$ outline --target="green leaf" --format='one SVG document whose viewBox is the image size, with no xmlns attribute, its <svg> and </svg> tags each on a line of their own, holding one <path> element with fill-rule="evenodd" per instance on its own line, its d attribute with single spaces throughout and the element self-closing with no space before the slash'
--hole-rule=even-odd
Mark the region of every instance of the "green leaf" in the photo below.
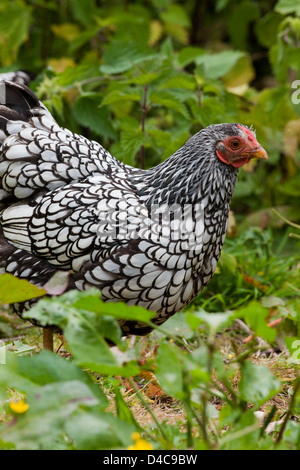
<svg viewBox="0 0 300 470">
<path fill-rule="evenodd" d="M 109 45 L 106 49 L 104 53 L 104 64 L 100 68 L 101 72 L 105 74 L 112 74 L 121 73 L 126 71 L 130 69 L 135 65 L 158 57 L 158 55 L 149 48 L 144 45 L 137 42 L 131 41 L 122 41 L 116 40 Z"/>
<path fill-rule="evenodd" d="M 77 121 L 82 125 L 90 129 L 98 135 L 101 135 L 105 140 L 109 138 L 115 138 L 116 134 L 112 126 L 111 121 L 110 114 L 109 110 L 105 107 L 99 109 L 99 104 L 102 98 L 99 94 L 93 94 L 89 96 L 80 96 L 75 102 L 72 109 L 74 115 Z"/>
<path fill-rule="evenodd" d="M 18 0 L 11 2 L 8 0 L 2 0 L 0 6 L 0 58 L 3 66 L 11 65 L 16 59 L 19 48 L 27 38 L 31 21 L 31 8 L 22 1 Z"/>
<path fill-rule="evenodd" d="M 82 0 L 71 0 L 70 5 L 74 14 L 74 17 L 81 23 L 88 27 L 90 27 L 95 21 L 96 16 L 97 12 L 96 7 L 95 0 L 85 0 L 83 3 Z"/>
<path fill-rule="evenodd" d="M 121 331 L 116 320 L 122 318 L 146 322 L 155 314 L 140 307 L 131 307 L 121 303 L 105 303 L 98 299 L 100 293 L 94 289 L 92 296 L 88 291 L 82 293 L 77 291 L 70 291 L 60 296 L 42 300 L 24 314 L 24 318 L 34 318 L 42 325 L 53 324 L 62 329 L 72 351 L 76 364 L 104 374 L 115 375 L 136 375 L 140 369 L 135 361 L 129 361 L 127 357 L 115 356 L 105 340 L 107 339 L 123 348 L 121 337 Z"/>
<path fill-rule="evenodd" d="M 139 129 L 130 129 L 121 132 L 121 138 L 122 160 L 134 162 L 134 157 L 140 149 L 143 144 L 144 144 L 145 140 L 145 134 Z"/>
<path fill-rule="evenodd" d="M 288 15 L 286 14 L 294 13 L 299 16 L 300 16 L 300 6 L 297 1 L 296 3 L 294 0 L 279 0 L 277 4 L 275 6 L 274 10 L 283 15 Z"/>
<path fill-rule="evenodd" d="M 266 321 L 266 317 L 268 313 L 268 309 L 263 306 L 258 302 L 252 301 L 246 306 L 239 309 L 235 312 L 236 317 L 245 319 L 245 321 L 255 333 L 258 336 L 264 339 L 269 342 L 273 342 L 276 336 L 276 331 L 268 326 Z"/>
<path fill-rule="evenodd" d="M 174 344 L 166 343 L 162 343 L 159 348 L 157 356 L 155 374 L 163 390 L 171 396 L 181 399 L 184 395 L 183 386 L 183 370 L 182 361 L 176 346 Z"/>
<path fill-rule="evenodd" d="M 88 291 L 84 293 L 80 293 L 78 299 L 73 303 L 74 307 L 82 309 L 87 310 L 103 315 L 110 315 L 118 319 L 122 319 L 136 321 L 147 322 L 155 317 L 155 313 L 138 306 L 129 306 L 122 302 L 112 303 L 102 301 L 99 296 L 99 292 L 97 290 L 93 295 L 93 291 Z"/>
<path fill-rule="evenodd" d="M 203 323 L 204 323 L 208 326 L 211 336 L 215 335 L 219 331 L 231 324 L 234 318 L 234 312 L 208 313 L 203 310 L 202 311 L 191 312 L 193 313 L 188 312 L 186 315 L 187 321 L 191 328 L 195 330 Z"/>
<path fill-rule="evenodd" d="M 20 416 L 9 426 L 0 425 L 1 437 L 10 442 L 14 442 L 17 449 L 28 450 L 38 450 L 52 449 L 67 448 L 67 443 L 62 437 L 66 432 L 66 428 L 74 412 L 83 406 L 88 407 L 94 406 L 98 404 L 98 400 L 89 387 L 83 382 L 76 380 L 47 384 L 35 390 L 33 395 L 30 391 L 27 395 L 27 401 L 29 405 L 29 409 L 24 415 Z M 88 430 L 81 429 L 83 433 Z"/>
<path fill-rule="evenodd" d="M 244 53 L 239 51 L 223 51 L 218 53 L 212 54 L 204 54 L 197 58 L 196 61 L 197 65 L 203 65 L 205 74 L 206 77 L 214 79 L 222 77 L 228 73 L 235 65 L 240 58 L 244 56 Z"/>
<path fill-rule="evenodd" d="M 66 424 L 66 430 L 68 434 L 74 441 L 76 447 L 81 450 L 91 450 L 112 449 L 129 446 L 131 443 L 131 434 L 137 429 L 128 423 L 121 420 L 111 414 L 97 411 L 87 412 L 80 410 L 73 414 L 68 420 Z"/>
<path fill-rule="evenodd" d="M 179 52 L 177 58 L 178 62 L 181 67 L 185 67 L 191 63 L 194 62 L 196 63 L 197 59 L 202 55 L 205 54 L 205 50 L 197 47 L 193 47 L 187 46 L 189 47 L 182 48 Z"/>
<path fill-rule="evenodd" d="M 21 302 L 43 296 L 48 293 L 46 290 L 38 287 L 30 283 L 24 279 L 20 279 L 8 273 L 0 275 L 0 304 L 5 304 Z"/>
<path fill-rule="evenodd" d="M 92 379 L 73 363 L 64 359 L 58 355 L 55 355 L 43 349 L 38 355 L 34 355 L 30 357 L 18 357 L 14 354 L 8 352 L 5 368 L 1 369 L 0 382 L 0 387 L 9 386 L 14 388 L 27 394 L 34 393 L 37 387 L 52 383 L 76 381 L 80 381 L 86 384 L 97 398 L 103 408 L 107 406 L 107 400 L 101 389 L 91 380 Z"/>
<path fill-rule="evenodd" d="M 102 75 L 99 70 L 98 64 L 92 64 L 88 62 L 84 62 L 79 65 L 71 67 L 69 67 L 57 77 L 58 84 L 63 87 L 68 87 L 84 80 L 88 79 L 92 77 L 99 77 Z"/>
<path fill-rule="evenodd" d="M 190 19 L 188 15 L 184 6 L 178 4 L 172 3 L 174 4 L 169 4 L 166 10 L 162 11 L 160 15 L 161 19 L 167 23 L 172 23 L 178 26 L 190 27 Z"/>
<path fill-rule="evenodd" d="M 256 409 L 273 396 L 280 391 L 281 383 L 270 371 L 265 365 L 256 365 L 249 361 L 245 361 L 241 366 L 241 379 L 239 385 L 239 389 L 240 395 L 243 400 L 254 404 Z"/>
<path fill-rule="evenodd" d="M 282 20 L 282 16 L 275 12 L 268 12 L 266 15 L 259 19 L 255 24 L 255 32 L 258 39 L 261 44 L 266 47 L 271 47 L 276 41 L 277 34 L 279 25 Z"/>
<path fill-rule="evenodd" d="M 137 422 L 131 410 L 127 404 L 126 403 L 123 397 L 118 384 L 114 387 L 115 401 L 117 411 L 117 415 L 121 420 L 126 422 L 130 424 L 135 427 L 136 430 L 141 430 L 140 426 Z"/>
<path fill-rule="evenodd" d="M 114 90 L 110 92 L 104 97 L 102 101 L 101 106 L 117 103 L 120 101 L 140 101 L 141 99 L 141 94 L 137 92 L 133 92 L 131 88 L 125 89 L 124 88 L 119 90 Z"/>
<path fill-rule="evenodd" d="M 182 103 L 170 92 L 163 91 L 163 92 L 158 93 L 153 91 L 150 95 L 150 101 L 154 104 L 168 108 L 172 109 L 178 112 L 183 116 L 187 118 L 189 117 L 189 113 L 187 108 L 184 103 Z"/>
<path fill-rule="evenodd" d="M 228 28 L 232 43 L 235 48 L 243 49 L 247 49 L 248 36 L 249 24 L 260 18 L 260 9 L 258 4 L 250 1 L 245 0 L 236 5 L 232 13 L 229 17 L 228 24 Z"/>
<path fill-rule="evenodd" d="M 160 85 L 160 89 L 167 89 L 174 88 L 190 90 L 194 90 L 196 87 L 196 82 L 194 77 L 186 74 L 176 74 L 176 76 L 170 77 L 163 81 Z"/>
</svg>

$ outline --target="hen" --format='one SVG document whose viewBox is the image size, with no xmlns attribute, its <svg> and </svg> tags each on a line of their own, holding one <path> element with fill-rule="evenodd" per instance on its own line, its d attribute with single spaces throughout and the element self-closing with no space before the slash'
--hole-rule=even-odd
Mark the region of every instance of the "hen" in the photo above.
<svg viewBox="0 0 300 470">
<path fill-rule="evenodd" d="M 254 131 L 240 124 L 224 124 L 212 125 L 198 132 L 170 157 L 156 167 L 146 170 L 133 168 L 117 160 L 98 143 L 60 127 L 34 94 L 24 85 L 8 82 L 0 82 L 0 146 L 0 273 L 10 273 L 38 285 L 43 285 L 59 270 L 70 270 L 70 288 L 84 290 L 93 287 L 99 288 L 105 301 L 115 302 L 123 301 L 130 305 L 139 305 L 156 312 L 155 323 L 160 324 L 185 306 L 207 285 L 214 273 L 225 238 L 228 219 L 229 205 L 235 186 L 239 168 L 253 158 L 267 159 L 266 151 L 257 142 Z M 146 334 L 150 329 L 146 324 L 123 320 L 120 324 L 124 334 Z"/>
</svg>

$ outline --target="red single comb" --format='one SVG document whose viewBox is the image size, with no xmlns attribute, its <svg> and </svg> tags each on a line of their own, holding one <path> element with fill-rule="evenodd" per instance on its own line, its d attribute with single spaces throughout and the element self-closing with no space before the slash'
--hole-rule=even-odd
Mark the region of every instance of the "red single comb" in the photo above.
<svg viewBox="0 0 300 470">
<path fill-rule="evenodd" d="M 237 127 L 238 127 L 246 133 L 248 137 L 248 140 L 258 145 L 258 143 L 255 137 L 253 132 L 249 129 L 243 126 L 238 124 Z"/>
</svg>

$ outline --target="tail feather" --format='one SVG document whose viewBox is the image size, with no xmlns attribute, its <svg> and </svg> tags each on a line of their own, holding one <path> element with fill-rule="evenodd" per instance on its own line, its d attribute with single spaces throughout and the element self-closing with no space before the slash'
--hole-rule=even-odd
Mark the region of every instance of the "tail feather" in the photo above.
<svg viewBox="0 0 300 470">
<path fill-rule="evenodd" d="M 7 121 L 11 120 L 15 121 L 16 120 L 28 121 L 30 117 L 30 111 L 31 109 L 40 105 L 39 101 L 32 91 L 24 85 L 6 81 L 0 81 L 0 129 L 4 130 Z"/>
</svg>

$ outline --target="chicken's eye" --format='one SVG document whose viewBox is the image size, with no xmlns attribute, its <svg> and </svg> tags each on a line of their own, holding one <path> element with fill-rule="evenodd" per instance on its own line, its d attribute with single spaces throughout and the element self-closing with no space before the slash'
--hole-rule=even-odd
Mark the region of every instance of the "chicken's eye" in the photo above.
<svg viewBox="0 0 300 470">
<path fill-rule="evenodd" d="M 237 139 L 232 139 L 229 144 L 230 147 L 234 150 L 238 149 L 240 146 L 240 141 Z"/>
</svg>

